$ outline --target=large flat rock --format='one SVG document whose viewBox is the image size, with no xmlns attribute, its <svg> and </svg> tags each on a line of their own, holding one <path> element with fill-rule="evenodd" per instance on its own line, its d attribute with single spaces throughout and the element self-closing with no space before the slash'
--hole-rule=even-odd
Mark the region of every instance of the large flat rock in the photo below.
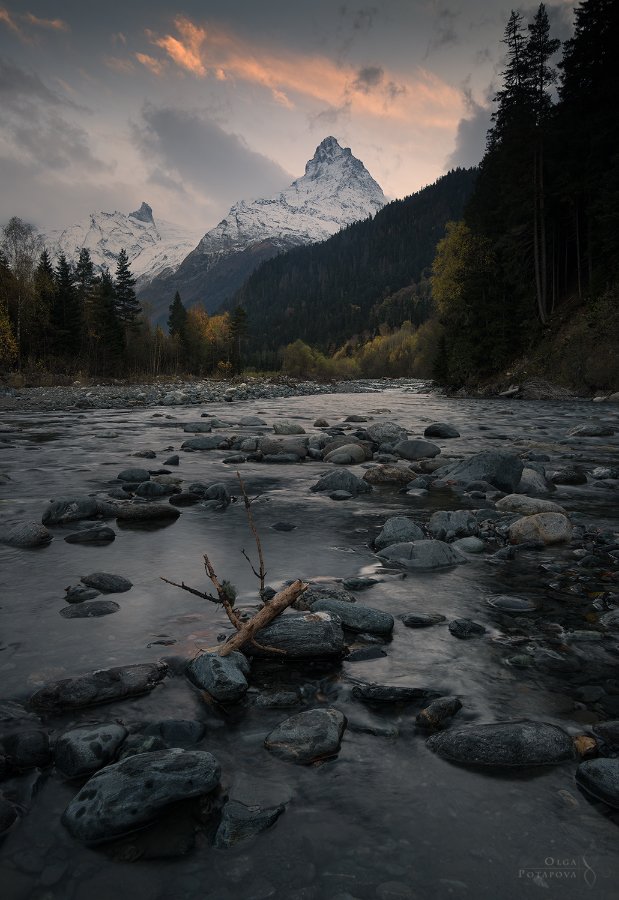
<svg viewBox="0 0 619 900">
<path fill-rule="evenodd" d="M 518 721 L 462 726 L 433 736 L 427 741 L 428 746 L 440 756 L 452 762 L 474 766 L 508 767 L 554 765 L 574 758 L 574 748 L 570 736 L 559 727 L 547 723 L 528 721 Z"/>
<path fill-rule="evenodd" d="M 220 781 L 220 765 L 210 753 L 201 751 L 190 751 L 174 748 L 135 755 L 102 770 L 92 777 L 67 807 L 62 818 L 63 823 L 74 837 L 86 843 L 96 843 L 112 839 L 149 823 L 168 805 L 173 802 L 210 793 Z"/>
<path fill-rule="evenodd" d="M 286 657 L 293 659 L 305 659 L 331 657 L 342 657 L 344 650 L 344 636 L 340 622 L 326 612 L 309 612 L 302 615 L 288 614 L 281 615 L 268 626 L 257 632 L 256 639 L 262 646 L 285 650 L 286 656 L 279 654 L 271 654 L 250 644 L 243 648 L 244 652 L 253 656 L 274 656 L 285 661 Z"/>
<path fill-rule="evenodd" d="M 409 569 L 429 570 L 448 567 L 466 562 L 466 558 L 449 544 L 436 540 L 421 540 L 390 545 L 378 553 L 378 557 L 390 561 Z"/>
<path fill-rule="evenodd" d="M 52 682 L 37 691 L 31 698 L 30 702 L 35 708 L 54 711 L 87 707 L 135 696 L 149 692 L 166 676 L 168 670 L 164 663 L 145 663 L 134 665 L 97 670 L 89 673 Z"/>
</svg>

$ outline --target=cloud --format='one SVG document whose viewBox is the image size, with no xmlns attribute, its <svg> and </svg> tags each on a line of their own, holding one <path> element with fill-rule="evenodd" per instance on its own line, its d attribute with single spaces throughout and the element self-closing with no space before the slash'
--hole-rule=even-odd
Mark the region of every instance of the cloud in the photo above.
<svg viewBox="0 0 619 900">
<path fill-rule="evenodd" d="M 135 67 L 130 59 L 108 56 L 103 58 L 105 65 L 111 70 L 123 75 L 131 74 L 135 71 Z"/>
<path fill-rule="evenodd" d="M 162 75 L 165 70 L 166 66 L 165 62 L 157 59 L 148 54 L 142 53 L 136 53 L 135 55 L 137 60 L 144 66 L 150 70 L 152 74 L 158 76 Z"/>
<path fill-rule="evenodd" d="M 152 36 L 153 44 L 165 50 L 173 61 L 180 67 L 200 77 L 204 77 L 207 71 L 201 59 L 202 48 L 207 36 L 206 29 L 195 25 L 188 19 L 179 15 L 174 23 L 181 37 L 175 37 L 170 35 L 160 38 Z"/>
<path fill-rule="evenodd" d="M 53 19 L 46 19 L 37 17 L 31 13 L 27 13 L 22 17 L 24 21 L 36 27 L 44 28 L 59 31 L 65 32 L 69 30 L 68 24 L 59 18 Z"/>
<path fill-rule="evenodd" d="M 76 112 L 84 112 L 84 108 L 49 89 L 36 74 L 23 69 L 6 59 L 0 59 L 0 103 L 3 110 L 2 125 L 0 131 L 0 153 L 5 157 L 21 158 L 45 169 L 67 169 L 75 167 L 82 171 L 105 168 L 104 164 L 94 156 L 90 148 L 87 131 L 66 117 Z"/>
<path fill-rule="evenodd" d="M 228 30 L 213 26 L 206 29 L 183 18 L 175 21 L 178 37 L 167 36 L 161 39 L 149 31 L 151 44 L 165 50 L 169 59 L 184 71 L 189 71 L 202 78 L 248 83 L 267 89 L 276 103 L 289 109 L 295 108 L 299 100 L 316 102 L 324 109 L 338 109 L 350 101 L 355 113 L 405 123 L 414 118 L 417 125 L 453 129 L 462 113 L 462 99 L 459 91 L 449 85 L 438 76 L 420 67 L 413 68 L 413 74 L 405 79 L 397 78 L 381 66 L 373 64 L 358 68 L 338 64 L 325 56 L 306 55 L 283 51 L 276 53 L 244 40 Z"/>
<path fill-rule="evenodd" d="M 206 210 L 220 209 L 233 203 L 241 197 L 261 196 L 266 197 L 285 187 L 292 179 L 291 175 L 270 159 L 252 150 L 240 136 L 227 132 L 205 112 L 183 110 L 146 104 L 142 111 L 141 122 L 133 124 L 133 140 L 150 168 L 150 180 L 176 193 L 190 194 L 194 200 Z"/>
<path fill-rule="evenodd" d="M 428 58 L 432 53 L 445 47 L 455 45 L 461 41 L 455 28 L 455 24 L 460 14 L 460 11 L 454 11 L 446 7 L 444 7 L 438 10 L 437 18 L 435 24 L 434 33 L 429 41 L 424 58 Z"/>
<path fill-rule="evenodd" d="M 461 119 L 458 125 L 455 141 L 455 148 L 446 160 L 446 168 L 464 167 L 468 168 L 479 164 L 485 152 L 487 133 L 492 124 L 491 119 L 493 109 L 489 98 L 494 94 L 494 90 L 489 87 L 485 104 L 481 104 L 475 101 L 469 87 L 465 85 L 463 89 L 463 94 L 468 115 Z"/>
</svg>

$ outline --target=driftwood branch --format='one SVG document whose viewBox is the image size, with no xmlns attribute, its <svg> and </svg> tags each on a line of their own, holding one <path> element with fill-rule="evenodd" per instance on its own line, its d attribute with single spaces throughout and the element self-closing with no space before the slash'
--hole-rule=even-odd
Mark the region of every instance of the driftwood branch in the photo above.
<svg viewBox="0 0 619 900">
<path fill-rule="evenodd" d="M 238 470 L 236 474 L 239 483 L 247 515 L 249 527 L 254 537 L 257 549 L 259 564 L 259 571 L 256 570 L 243 549 L 242 552 L 249 563 L 253 572 L 260 581 L 260 597 L 264 602 L 264 593 L 266 573 L 261 543 L 259 536 L 254 523 L 251 508 L 251 501 L 247 494 L 244 483 Z"/>
<path fill-rule="evenodd" d="M 273 597 L 271 601 L 263 606 L 248 622 L 242 623 L 236 634 L 231 637 L 216 650 L 220 656 L 227 656 L 233 651 L 242 648 L 245 644 L 254 641 L 255 634 L 267 625 L 282 612 L 294 603 L 297 598 L 306 590 L 307 586 L 304 582 L 297 580 Z M 265 648 L 272 652 L 276 648 Z"/>
<path fill-rule="evenodd" d="M 183 582 L 179 583 L 175 582 L 160 575 L 160 580 L 161 580 L 170 585 L 178 587 L 202 599 L 215 603 L 221 603 L 220 599 L 200 591 L 187 585 Z"/>
</svg>

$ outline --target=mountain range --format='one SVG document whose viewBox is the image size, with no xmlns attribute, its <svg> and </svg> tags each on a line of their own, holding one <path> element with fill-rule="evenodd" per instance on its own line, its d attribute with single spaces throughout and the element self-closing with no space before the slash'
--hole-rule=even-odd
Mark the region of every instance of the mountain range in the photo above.
<svg viewBox="0 0 619 900">
<path fill-rule="evenodd" d="M 211 313 L 233 295 L 262 262 L 292 248 L 324 241 L 348 225 L 375 215 L 386 203 L 383 191 L 359 159 L 330 135 L 322 141 L 305 167 L 304 175 L 273 197 L 239 200 L 221 221 L 198 240 L 199 236 L 171 223 L 155 221 L 151 207 L 146 203 L 130 214 L 101 212 L 92 214 L 84 221 L 63 230 L 50 230 L 43 237 L 53 256 L 63 252 L 72 260 L 82 247 L 87 247 L 97 268 L 108 267 L 113 273 L 120 248 L 126 249 L 132 272 L 136 276 L 138 295 L 155 321 L 165 321 L 169 306 L 178 290 L 186 308 L 199 301 Z"/>
</svg>

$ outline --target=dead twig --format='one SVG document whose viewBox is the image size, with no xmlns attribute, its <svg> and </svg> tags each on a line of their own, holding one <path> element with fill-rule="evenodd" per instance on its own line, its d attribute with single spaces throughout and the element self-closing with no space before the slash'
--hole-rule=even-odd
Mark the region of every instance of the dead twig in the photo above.
<svg viewBox="0 0 619 900">
<path fill-rule="evenodd" d="M 249 525 L 255 540 L 259 562 L 259 571 L 257 571 L 243 548 L 242 553 L 249 563 L 253 572 L 260 581 L 260 597 L 264 602 L 264 593 L 266 573 L 261 543 L 258 533 L 256 529 L 251 510 L 251 501 L 247 494 L 244 483 L 238 470 L 236 473 L 239 483 L 245 507 Z"/>
</svg>

